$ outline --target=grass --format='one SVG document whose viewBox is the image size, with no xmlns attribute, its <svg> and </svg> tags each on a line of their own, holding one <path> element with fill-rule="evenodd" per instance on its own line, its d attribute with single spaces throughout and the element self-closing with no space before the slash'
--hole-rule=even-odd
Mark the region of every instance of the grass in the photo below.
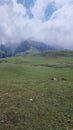
<svg viewBox="0 0 73 130">
<path fill-rule="evenodd" d="M 4 59 L 0 59 L 0 130 L 64 130 L 68 129 L 69 130 L 73 130 L 73 52 L 67 51 L 50 51 L 45 53 L 42 53 L 42 54 L 18 56 Z M 54 77 L 58 80 L 55 81 L 50 79 Z M 64 78 L 67 80 L 62 80 L 62 78 Z"/>
</svg>

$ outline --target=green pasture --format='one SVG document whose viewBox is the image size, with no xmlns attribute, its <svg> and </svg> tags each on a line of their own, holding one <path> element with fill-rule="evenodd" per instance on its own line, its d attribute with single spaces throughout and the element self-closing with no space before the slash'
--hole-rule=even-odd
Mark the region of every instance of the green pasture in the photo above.
<svg viewBox="0 0 73 130">
<path fill-rule="evenodd" d="M 0 130 L 73 130 L 73 51 L 48 51 L 50 52 L 46 52 L 39 54 L 17 56 L 3 59 L 0 59 Z M 52 80 L 55 78 L 57 80 Z"/>
</svg>

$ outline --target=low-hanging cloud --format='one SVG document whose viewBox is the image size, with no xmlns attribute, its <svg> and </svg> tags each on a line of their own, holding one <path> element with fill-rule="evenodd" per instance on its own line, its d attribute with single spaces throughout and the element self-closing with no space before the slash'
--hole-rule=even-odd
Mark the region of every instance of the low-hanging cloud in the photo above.
<svg viewBox="0 0 73 130">
<path fill-rule="evenodd" d="M 17 0 L 0 0 L 0 44 L 15 44 L 27 39 L 35 40 L 44 42 L 50 45 L 57 45 L 65 48 L 72 49 L 73 49 L 73 0 L 37 0 L 33 0 L 33 2 L 32 7 L 30 4 L 29 8 L 26 7 L 25 2 L 26 0 L 23 1 L 24 4 L 21 4 L 21 2 L 17 2 Z M 48 15 L 50 16 L 46 18 L 45 15 L 45 11 L 48 7 L 47 17 Z M 54 8 L 52 11 L 51 9 L 51 5 L 53 9 Z M 49 13 L 50 11 L 50 9 L 51 11 L 51 13 Z"/>
</svg>

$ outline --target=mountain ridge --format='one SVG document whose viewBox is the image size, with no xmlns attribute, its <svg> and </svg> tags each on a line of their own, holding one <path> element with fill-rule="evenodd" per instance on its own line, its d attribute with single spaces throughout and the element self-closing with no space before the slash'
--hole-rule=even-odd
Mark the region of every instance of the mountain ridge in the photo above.
<svg viewBox="0 0 73 130">
<path fill-rule="evenodd" d="M 30 41 L 27 40 L 22 42 L 22 43 L 19 44 L 19 46 L 16 48 L 15 53 L 18 53 L 18 52 L 24 52 L 27 53 L 29 49 L 30 50 L 32 48 L 33 50 L 36 50 L 38 52 L 48 51 L 48 50 L 57 50 L 60 49 L 60 47 L 55 47 L 55 46 L 47 45 L 46 43 L 43 42 L 37 42 L 37 41 L 28 40 Z M 30 51 L 29 52 L 30 53 Z M 36 53 L 36 52 L 35 53 Z"/>
<path fill-rule="evenodd" d="M 22 54 L 26 54 L 37 53 L 51 50 L 59 50 L 63 49 L 57 46 L 52 46 L 47 44 L 43 42 L 34 41 L 30 40 L 26 40 L 22 42 L 21 42 L 17 45 L 16 46 L 12 45 L 8 44 L 10 45 L 0 45 L 0 58 L 10 57 L 11 56 L 18 55 L 19 53 L 19 56 L 22 52 Z"/>
</svg>

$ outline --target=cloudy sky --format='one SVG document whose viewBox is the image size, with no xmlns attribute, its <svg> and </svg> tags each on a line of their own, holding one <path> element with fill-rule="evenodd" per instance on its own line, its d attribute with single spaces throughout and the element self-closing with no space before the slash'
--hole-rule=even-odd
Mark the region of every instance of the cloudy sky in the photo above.
<svg viewBox="0 0 73 130">
<path fill-rule="evenodd" d="M 7 44 L 5 43 L 13 44 L 18 43 L 24 40 L 28 39 L 40 41 L 45 42 L 50 45 L 57 45 L 65 48 L 72 49 L 73 49 L 73 0 L 0 0 L 0 44 Z"/>
</svg>

